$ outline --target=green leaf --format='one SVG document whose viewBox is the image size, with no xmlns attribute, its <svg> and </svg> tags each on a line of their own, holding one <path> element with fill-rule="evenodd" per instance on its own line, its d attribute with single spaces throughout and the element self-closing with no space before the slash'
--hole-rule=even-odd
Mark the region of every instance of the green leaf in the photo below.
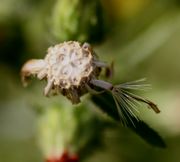
<svg viewBox="0 0 180 162">
<path fill-rule="evenodd" d="M 164 141 L 158 133 L 150 127 L 143 121 L 141 120 L 137 117 L 135 117 L 130 113 L 124 109 L 122 109 L 123 116 L 124 116 L 126 120 L 126 124 L 125 124 L 121 122 L 124 120 L 120 118 L 120 117 L 113 98 L 111 94 L 107 92 L 104 93 L 100 95 L 93 95 L 91 96 L 91 100 L 104 112 L 106 113 L 115 120 L 122 123 L 124 125 L 132 130 L 138 135 L 142 138 L 147 142 L 152 145 L 157 147 L 164 148 L 166 147 L 166 145 Z"/>
<path fill-rule="evenodd" d="M 58 0 L 54 5 L 52 16 L 52 20 L 50 23 L 52 31 L 52 33 L 58 41 L 77 40 L 81 42 L 98 43 L 99 43 L 104 40 L 106 29 L 105 24 L 104 11 L 100 1 L 98 0 L 93 0 L 89 1 L 85 0 Z"/>
</svg>

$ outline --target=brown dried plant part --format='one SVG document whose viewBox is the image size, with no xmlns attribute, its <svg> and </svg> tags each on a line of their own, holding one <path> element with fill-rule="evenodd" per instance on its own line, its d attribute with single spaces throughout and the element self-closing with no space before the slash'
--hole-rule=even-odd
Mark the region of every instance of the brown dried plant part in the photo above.
<svg viewBox="0 0 180 162">
<path fill-rule="evenodd" d="M 44 69 L 42 68 L 45 68 L 45 61 L 41 59 L 30 59 L 32 60 L 27 61 L 23 66 L 21 70 L 21 79 L 24 86 L 27 86 L 29 77 L 31 77 L 33 75 L 37 75 L 37 76 L 40 80 L 43 79 L 44 76 L 42 75 L 45 74 L 40 72 Z"/>
<path fill-rule="evenodd" d="M 89 84 L 89 81 L 93 79 L 98 77 L 102 68 L 107 66 L 106 64 L 98 60 L 94 52 L 89 44 L 85 43 L 82 45 L 78 42 L 72 41 L 68 41 L 70 42 L 65 42 L 54 46 L 49 48 L 46 57 L 43 59 L 33 59 L 25 63 L 21 71 L 22 82 L 27 86 L 27 79 L 31 76 L 37 76 L 37 78 L 41 80 L 44 79 L 48 82 L 44 90 L 44 96 L 48 96 L 52 90 L 57 94 L 61 93 L 65 96 L 75 104 L 80 102 L 80 98 L 83 94 L 87 92 L 86 84 Z"/>
</svg>

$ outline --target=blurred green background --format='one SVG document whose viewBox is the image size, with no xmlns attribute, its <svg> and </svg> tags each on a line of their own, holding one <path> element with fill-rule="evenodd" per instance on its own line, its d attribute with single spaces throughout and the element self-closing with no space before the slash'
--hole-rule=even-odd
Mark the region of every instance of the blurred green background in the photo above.
<svg viewBox="0 0 180 162">
<path fill-rule="evenodd" d="M 148 91 L 144 95 L 157 103 L 162 112 L 157 115 L 145 109 L 140 111 L 140 117 L 158 131 L 165 140 L 168 148 L 161 150 L 148 145 L 136 135 L 126 128 L 120 127 L 104 131 L 102 137 L 103 147 L 98 148 L 83 161 L 92 162 L 102 161 L 107 162 L 155 161 L 176 162 L 180 162 L 180 62 L 180 2 L 177 0 L 101 0 L 107 17 L 111 20 L 110 25 L 111 31 L 106 33 L 106 37 L 102 43 L 94 45 L 94 49 L 102 60 L 109 62 L 114 61 L 114 71 L 113 82 L 116 83 L 134 80 L 146 77 L 148 82 L 152 84 L 152 90 Z M 47 48 L 51 45 L 58 42 L 53 39 L 51 35 L 49 22 L 55 1 L 51 0 L 1 0 L 0 3 L 0 98 L 0 161 L 5 162 L 36 162 L 43 161 L 43 157 L 37 141 L 37 124 L 38 116 L 33 108 L 35 105 L 48 104 L 66 99 L 60 96 L 51 99 L 47 98 L 42 95 L 42 90 L 44 83 L 34 81 L 28 88 L 24 89 L 21 84 L 20 77 L 20 68 L 25 61 L 31 58 L 41 58 L 45 56 Z"/>
</svg>

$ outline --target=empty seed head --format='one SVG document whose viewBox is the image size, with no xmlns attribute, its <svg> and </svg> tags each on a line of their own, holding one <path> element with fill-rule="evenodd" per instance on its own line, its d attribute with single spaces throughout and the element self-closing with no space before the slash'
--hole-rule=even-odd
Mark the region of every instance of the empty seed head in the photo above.
<svg viewBox="0 0 180 162">
<path fill-rule="evenodd" d="M 91 74 L 94 68 L 92 62 L 93 64 L 93 56 L 91 51 L 87 48 L 81 47 L 79 43 L 77 42 L 64 42 L 66 43 L 55 45 L 56 46 L 48 48 L 48 53 L 44 60 L 46 64 L 47 74 L 47 79 L 53 81 L 54 86 L 59 86 L 62 88 L 68 89 L 73 86 L 80 86 L 80 85 L 83 80 L 88 78 Z"/>
<path fill-rule="evenodd" d="M 55 94 L 61 93 L 64 95 L 74 103 L 80 102 L 79 97 L 86 92 L 85 86 L 92 78 L 96 78 L 99 74 L 100 70 L 97 61 L 89 44 L 85 43 L 82 45 L 78 42 L 72 41 L 68 41 L 70 42 L 65 42 L 54 46 L 49 48 L 46 56 L 44 60 L 31 60 L 26 63 L 22 68 L 21 75 L 22 73 L 22 79 L 26 84 L 26 78 L 32 75 L 36 75 L 39 79 L 43 79 L 43 78 L 47 80 L 47 84 L 44 90 L 44 93 L 47 97 L 52 90 L 54 90 Z"/>
</svg>

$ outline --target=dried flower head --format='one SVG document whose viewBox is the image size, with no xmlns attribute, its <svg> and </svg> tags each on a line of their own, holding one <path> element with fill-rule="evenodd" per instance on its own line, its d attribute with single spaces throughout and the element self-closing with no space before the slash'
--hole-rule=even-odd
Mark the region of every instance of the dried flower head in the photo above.
<svg viewBox="0 0 180 162">
<path fill-rule="evenodd" d="M 65 42 L 65 43 L 57 45 L 48 49 L 48 53 L 44 61 L 45 61 L 46 65 L 46 70 L 48 81 L 52 80 L 55 86 L 59 86 L 63 89 L 68 89 L 71 87 L 75 86 L 79 87 L 83 80 L 87 79 L 92 76 L 91 75 L 94 69 L 93 62 L 93 57 L 92 52 L 87 48 L 89 47 L 81 47 L 79 43 L 77 42 Z"/>
<path fill-rule="evenodd" d="M 79 103 L 80 101 L 79 97 L 83 94 L 87 92 L 86 85 L 92 78 L 97 78 L 100 72 L 100 68 L 103 64 L 98 61 L 92 49 L 89 44 L 85 43 L 82 45 L 78 42 L 72 41 L 68 41 L 70 42 L 65 42 L 54 46 L 49 48 L 46 56 L 44 60 L 40 59 L 33 59 L 24 64 L 21 71 L 22 81 L 26 86 L 28 77 L 32 75 L 36 75 L 38 79 L 42 80 L 43 79 L 47 79 L 47 84 L 44 90 L 44 93 L 47 97 L 51 91 L 52 89 L 55 94 L 61 93 L 64 95 L 74 103 Z"/>
</svg>

